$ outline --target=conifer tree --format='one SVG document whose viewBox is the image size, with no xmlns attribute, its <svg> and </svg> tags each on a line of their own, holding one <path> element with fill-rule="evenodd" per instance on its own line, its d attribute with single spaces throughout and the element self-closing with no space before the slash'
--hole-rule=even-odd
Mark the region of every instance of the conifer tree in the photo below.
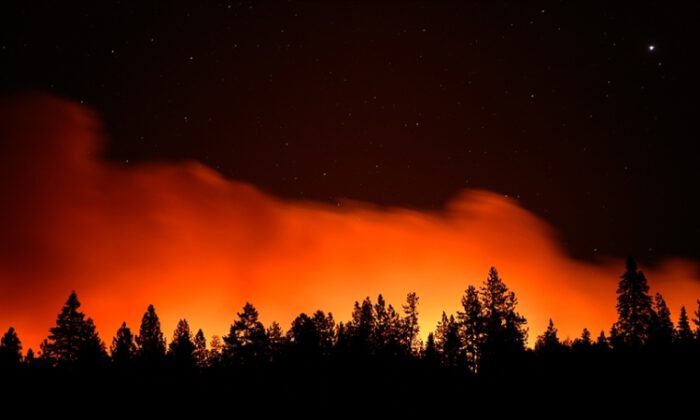
<svg viewBox="0 0 700 420">
<path fill-rule="evenodd" d="M 418 354 L 420 349 L 418 315 L 419 315 L 418 308 L 419 298 L 415 292 L 407 293 L 406 303 L 402 307 L 404 313 L 403 322 L 403 346 L 408 349 L 411 354 Z"/>
<path fill-rule="evenodd" d="M 373 340 L 374 336 L 376 321 L 374 314 L 374 309 L 369 297 L 366 297 L 362 304 L 355 302 L 354 308 L 352 314 L 352 319 L 347 323 L 345 331 L 347 336 L 349 351 L 353 354 L 360 356 L 368 356 L 373 352 L 374 348 Z"/>
<path fill-rule="evenodd" d="M 693 342 L 694 336 L 690 326 L 689 318 L 688 318 L 686 310 L 684 306 L 682 306 L 680 312 L 679 319 L 676 332 L 676 341 L 680 347 L 689 347 Z"/>
<path fill-rule="evenodd" d="M 153 305 L 149 305 L 145 313 L 142 318 L 139 334 L 136 338 L 136 342 L 138 345 L 138 357 L 146 366 L 157 367 L 164 361 L 166 349 L 165 342 L 161 328 L 159 318 Z"/>
<path fill-rule="evenodd" d="M 282 358 L 285 349 L 286 339 L 278 322 L 273 321 L 268 328 L 266 332 L 267 336 L 268 344 L 269 342 L 271 361 L 276 362 Z"/>
<path fill-rule="evenodd" d="M 195 361 L 194 356 L 195 346 L 192 340 L 192 334 L 188 323 L 186 319 L 180 319 L 173 334 L 173 338 L 169 345 L 169 354 L 176 367 L 180 369 L 189 369 L 195 366 Z"/>
<path fill-rule="evenodd" d="M 326 315 L 323 311 L 319 310 L 313 314 L 312 321 L 318 334 L 319 346 L 322 356 L 329 356 L 336 340 L 336 328 L 335 321 L 331 312 Z"/>
<path fill-rule="evenodd" d="M 491 267 L 488 277 L 481 289 L 482 304 L 485 327 L 485 336 L 481 347 L 482 359 L 487 358 L 492 359 L 487 361 L 490 367 L 503 367 L 503 362 L 511 359 L 514 355 L 523 353 L 525 349 L 525 343 L 527 339 L 526 319 L 516 311 L 517 301 L 514 293 L 508 289 L 495 268 Z"/>
<path fill-rule="evenodd" d="M 244 307 L 242 312 L 237 314 L 239 318 L 232 324 L 228 335 L 223 338 L 224 343 L 223 354 L 224 360 L 231 365 L 235 365 L 242 366 L 265 361 L 268 353 L 268 347 L 266 331 L 263 325 L 258 319 L 258 312 L 253 305 L 247 302 Z"/>
<path fill-rule="evenodd" d="M 126 365 L 134 359 L 137 350 L 133 335 L 129 327 L 127 327 L 126 322 L 123 322 L 114 337 L 110 349 L 112 359 L 115 364 L 122 366 Z"/>
<path fill-rule="evenodd" d="M 459 336 L 459 326 L 453 315 L 447 316 L 443 310 L 441 321 L 438 324 L 434 338 L 437 349 L 441 356 L 443 364 L 450 367 L 455 367 L 462 364 L 462 359 L 461 342 Z"/>
<path fill-rule="evenodd" d="M 467 367 L 473 372 L 477 373 L 480 360 L 481 345 L 485 335 L 485 322 L 483 314 L 483 310 L 478 292 L 474 286 L 470 285 L 466 290 L 464 295 L 461 300 L 463 311 L 458 312 L 458 318 L 460 326 L 461 340 L 466 359 Z"/>
<path fill-rule="evenodd" d="M 674 333 L 674 327 L 671 318 L 670 311 L 665 301 L 660 293 L 656 293 L 654 300 L 654 320 L 650 334 L 650 343 L 657 348 L 668 348 L 673 343 Z"/>
<path fill-rule="evenodd" d="M 50 334 L 43 347 L 43 356 L 53 364 L 68 366 L 77 364 L 86 365 L 93 365 L 103 362 L 106 358 L 106 352 L 103 344 L 98 335 L 94 324 L 91 318 L 87 318 L 79 309 L 81 305 L 75 292 L 72 292 L 58 316 L 56 322 L 56 326 L 50 329 Z"/>
<path fill-rule="evenodd" d="M 590 331 L 586 328 L 583 328 L 582 332 L 580 337 L 575 339 L 572 345 L 572 348 L 579 351 L 586 351 L 592 348 L 593 344 Z"/>
<path fill-rule="evenodd" d="M 193 340 L 194 348 L 193 354 L 194 360 L 196 366 L 201 369 L 205 368 L 209 366 L 209 353 L 207 349 L 206 340 L 205 336 L 202 329 L 199 329 L 195 335 Z"/>
<path fill-rule="evenodd" d="M 652 299 L 648 293 L 649 289 L 646 278 L 642 271 L 638 270 L 635 260 L 629 257 L 626 264 L 626 271 L 621 276 L 617 293 L 617 305 L 618 319 L 615 325 L 616 336 L 615 334 L 613 345 L 617 347 L 621 346 L 630 349 L 639 349 L 649 342 L 654 320 L 654 312 L 652 306 Z"/>
<path fill-rule="evenodd" d="M 20 364 L 22 360 L 21 352 L 22 348 L 21 342 L 14 328 L 10 327 L 6 333 L 0 339 L 0 369 L 16 369 Z"/>
<path fill-rule="evenodd" d="M 561 349 L 562 345 L 558 337 L 558 330 L 554 326 L 552 319 L 550 317 L 549 321 L 548 326 L 544 333 L 538 337 L 535 346 L 535 351 L 543 353 L 550 353 L 558 351 Z"/>
</svg>

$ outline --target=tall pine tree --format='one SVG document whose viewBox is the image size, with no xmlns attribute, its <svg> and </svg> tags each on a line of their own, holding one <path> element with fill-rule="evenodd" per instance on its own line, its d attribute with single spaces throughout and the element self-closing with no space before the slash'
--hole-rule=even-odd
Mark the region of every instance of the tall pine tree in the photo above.
<svg viewBox="0 0 700 420">
<path fill-rule="evenodd" d="M 626 271 L 621 276 L 617 293 L 617 305 L 618 319 L 615 325 L 616 334 L 613 341 L 614 345 L 632 349 L 638 349 L 646 345 L 649 341 L 655 319 L 651 297 L 648 293 L 649 289 L 646 278 L 641 270 L 637 270 L 637 263 L 630 256 L 626 264 Z"/>
<path fill-rule="evenodd" d="M 410 354 L 418 355 L 421 345 L 419 338 L 419 334 L 420 330 L 418 322 L 418 308 L 419 298 L 415 292 L 411 292 L 407 294 L 406 302 L 402 307 L 404 313 L 403 322 L 403 346 L 408 349 Z"/>
<path fill-rule="evenodd" d="M 159 367 L 164 361 L 166 352 L 165 343 L 158 316 L 152 303 L 148 307 L 142 318 L 139 334 L 136 338 L 136 342 L 138 345 L 138 356 L 142 364 L 148 367 Z"/>
<path fill-rule="evenodd" d="M 195 367 L 194 351 L 195 349 L 190 328 L 186 319 L 180 319 L 173 334 L 173 338 L 169 345 L 169 355 L 176 368 L 188 370 Z"/>
<path fill-rule="evenodd" d="M 551 318 L 549 320 L 548 326 L 544 333 L 537 338 L 535 346 L 535 351 L 542 353 L 553 353 L 557 352 L 561 349 L 562 345 L 558 337 L 558 331 L 555 327 Z"/>
<path fill-rule="evenodd" d="M 687 349 L 692 345 L 694 337 L 693 333 L 691 329 L 689 319 L 686 310 L 684 306 L 682 306 L 680 312 L 679 319 L 676 332 L 676 341 L 678 345 L 682 348 Z"/>
<path fill-rule="evenodd" d="M 482 365 L 486 364 L 487 369 L 496 368 L 505 369 L 507 362 L 511 361 L 513 357 L 524 352 L 527 338 L 526 319 L 516 311 L 517 301 L 514 292 L 510 291 L 499 276 L 495 268 L 491 267 L 488 277 L 481 289 L 482 304 L 485 327 L 485 337 L 481 348 L 482 352 Z"/>
<path fill-rule="evenodd" d="M 194 350 L 193 355 L 196 366 L 201 369 L 205 368 L 209 366 L 209 353 L 207 349 L 206 340 L 205 336 L 202 330 L 203 329 L 199 329 L 195 335 L 193 342 L 194 346 Z"/>
<path fill-rule="evenodd" d="M 14 328 L 10 327 L 6 333 L 0 339 L 0 369 L 15 369 L 19 366 L 22 359 L 21 354 L 22 347 L 21 342 Z"/>
<path fill-rule="evenodd" d="M 224 343 L 223 356 L 226 362 L 230 365 L 241 366 L 250 365 L 262 362 L 266 360 L 268 353 L 268 345 L 266 332 L 264 326 L 258 319 L 258 313 L 254 306 L 247 302 L 244 307 L 242 312 L 238 313 L 238 320 L 234 321 L 231 327 L 228 335 L 223 338 Z"/>
<path fill-rule="evenodd" d="M 461 300 L 463 311 L 458 311 L 458 317 L 460 328 L 463 351 L 466 357 L 466 362 L 469 370 L 475 373 L 477 373 L 480 362 L 481 345 L 486 333 L 485 329 L 486 325 L 478 291 L 474 286 L 470 285 L 466 290 L 464 295 Z"/>
<path fill-rule="evenodd" d="M 91 318 L 87 318 L 79 309 L 81 305 L 75 292 L 72 292 L 58 316 L 56 322 L 56 326 L 50 329 L 50 334 L 43 348 L 43 356 L 53 364 L 65 366 L 80 365 L 94 365 L 106 361 L 106 352 L 103 344 L 98 335 L 94 324 Z"/>
<path fill-rule="evenodd" d="M 673 343 L 674 335 L 674 328 L 669 309 L 665 301 L 660 293 L 656 293 L 654 300 L 654 320 L 650 336 L 650 344 L 659 349 L 667 349 Z"/>
<path fill-rule="evenodd" d="M 136 346 L 133 335 L 129 327 L 127 327 L 126 322 L 123 322 L 118 330 L 113 340 L 110 350 L 113 362 L 117 365 L 122 366 L 128 365 L 132 361 L 136 354 Z"/>
</svg>

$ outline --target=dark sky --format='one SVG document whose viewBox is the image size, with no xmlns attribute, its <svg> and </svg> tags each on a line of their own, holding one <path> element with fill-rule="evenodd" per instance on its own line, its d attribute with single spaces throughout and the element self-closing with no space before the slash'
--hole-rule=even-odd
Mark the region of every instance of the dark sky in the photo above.
<svg viewBox="0 0 700 420">
<path fill-rule="evenodd" d="M 3 1 L 0 7 L 0 91 L 3 95 L 28 89 L 52 92 L 90 105 L 102 115 L 110 141 L 106 157 L 126 166 L 149 160 L 198 159 L 231 178 L 250 182 L 267 192 L 284 197 L 331 201 L 346 198 L 420 209 L 439 209 L 461 188 L 487 189 L 515 198 L 556 227 L 573 256 L 588 259 L 597 255 L 636 256 L 647 263 L 672 254 L 700 259 L 700 198 L 698 194 L 698 111 L 697 7 L 685 3 L 613 4 L 609 2 L 458 2 L 408 4 L 403 2 L 250 4 L 215 2 L 208 6 L 110 2 L 67 8 L 63 1 L 41 6 Z"/>
</svg>

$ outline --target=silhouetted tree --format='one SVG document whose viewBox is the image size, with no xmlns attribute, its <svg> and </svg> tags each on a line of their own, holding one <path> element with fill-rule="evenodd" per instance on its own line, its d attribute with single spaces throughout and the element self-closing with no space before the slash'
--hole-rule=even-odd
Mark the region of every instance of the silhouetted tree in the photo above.
<svg viewBox="0 0 700 420">
<path fill-rule="evenodd" d="M 606 351 L 610 349 L 610 343 L 603 330 L 602 329 L 595 343 L 594 348 L 599 352 L 601 352 Z"/>
<path fill-rule="evenodd" d="M 459 311 L 457 315 L 460 326 L 461 340 L 468 368 L 473 372 L 477 372 L 479 368 L 481 347 L 486 331 L 486 324 L 483 314 L 483 310 L 478 292 L 475 287 L 470 285 L 466 290 L 464 295 L 461 300 L 463 311 Z"/>
<path fill-rule="evenodd" d="M 525 343 L 527 339 L 526 319 L 516 311 L 517 301 L 514 293 L 508 289 L 495 268 L 491 267 L 488 277 L 481 289 L 482 305 L 485 324 L 485 336 L 481 347 L 482 353 L 482 361 L 491 367 L 501 369 L 506 368 L 504 362 L 511 360 L 514 355 L 523 353 L 525 349 Z M 487 358 L 491 360 L 483 360 Z"/>
<path fill-rule="evenodd" d="M 224 343 L 223 354 L 224 360 L 230 365 L 235 365 L 242 366 L 265 361 L 268 353 L 268 347 L 266 331 L 263 325 L 258 319 L 258 312 L 252 304 L 246 303 L 242 312 L 237 314 L 239 319 L 234 322 L 231 327 L 228 335 L 223 338 Z"/>
<path fill-rule="evenodd" d="M 394 309 L 392 305 L 387 305 L 381 293 L 377 298 L 377 302 L 374 306 L 374 311 L 375 327 L 372 341 L 374 345 L 374 352 L 385 357 L 394 357 L 401 353 L 405 353 L 400 347 L 402 340 L 402 333 L 401 321 L 399 316 Z"/>
<path fill-rule="evenodd" d="M 173 334 L 173 338 L 169 345 L 169 355 L 175 366 L 180 369 L 192 369 L 195 365 L 194 353 L 195 347 L 192 338 L 190 327 L 186 319 L 180 319 Z"/>
<path fill-rule="evenodd" d="M 693 342 L 694 336 L 690 326 L 689 318 L 688 318 L 686 310 L 684 306 L 681 306 L 680 312 L 679 319 L 676 332 L 676 341 L 678 345 L 684 348 L 687 348 L 691 346 Z"/>
<path fill-rule="evenodd" d="M 649 287 L 642 271 L 638 270 L 636 262 L 630 256 L 626 264 L 626 272 L 622 274 L 617 293 L 617 305 L 618 319 L 615 324 L 616 334 L 612 342 L 614 347 L 622 346 L 626 348 L 638 349 L 648 343 L 654 320 L 654 312 L 652 308 L 652 300 L 648 293 Z"/>
<path fill-rule="evenodd" d="M 593 344 L 590 331 L 587 328 L 583 328 L 582 333 L 580 337 L 574 340 L 572 344 L 572 349 L 579 351 L 586 351 L 592 348 Z"/>
<path fill-rule="evenodd" d="M 558 330 L 554 326 L 552 319 L 550 317 L 547 329 L 543 334 L 537 337 L 535 348 L 536 352 L 547 353 L 552 353 L 560 351 L 562 347 L 562 343 L 560 341 L 558 337 Z"/>
<path fill-rule="evenodd" d="M 317 310 L 312 317 L 312 321 L 318 333 L 319 343 L 319 347 L 323 356 L 329 356 L 335 343 L 336 337 L 336 328 L 335 321 L 331 312 L 326 315 L 323 311 Z"/>
<path fill-rule="evenodd" d="M 693 322 L 695 325 L 695 333 L 696 337 L 700 342 L 700 299 L 698 299 L 697 302 L 697 308 L 694 313 L 695 317 L 693 318 Z"/>
<path fill-rule="evenodd" d="M 21 354 L 22 344 L 14 328 L 10 327 L 6 333 L 0 339 L 0 369 L 10 370 L 19 367 L 22 359 Z"/>
<path fill-rule="evenodd" d="M 285 348 L 286 343 L 286 339 L 280 326 L 278 322 L 273 321 L 268 328 L 266 332 L 270 350 L 271 361 L 275 362 L 281 359 L 283 355 Z"/>
<path fill-rule="evenodd" d="M 206 339 L 202 329 L 199 329 L 195 335 L 193 340 L 194 348 L 193 355 L 194 361 L 197 367 L 201 369 L 205 368 L 209 366 L 209 353 L 207 349 L 206 343 Z"/>
<path fill-rule="evenodd" d="M 153 305 L 149 305 L 142 319 L 140 327 L 139 334 L 136 338 L 136 342 L 138 345 L 138 357 L 143 364 L 148 367 L 158 367 L 163 363 L 165 356 L 165 342 L 161 328 L 159 319 L 156 313 Z"/>
<path fill-rule="evenodd" d="M 435 340 L 434 334 L 431 331 L 428 335 L 425 348 L 423 352 L 423 359 L 428 365 L 433 366 L 437 365 L 440 361 L 440 354 L 438 351 Z"/>
<path fill-rule="evenodd" d="M 461 365 L 463 360 L 461 348 L 461 343 L 459 335 L 459 326 L 453 315 L 447 316 L 443 310 L 441 321 L 438 324 L 434 337 L 436 346 L 440 354 L 443 364 L 450 367 L 455 367 Z"/>
<path fill-rule="evenodd" d="M 77 364 L 84 365 L 94 365 L 106 361 L 106 352 L 104 346 L 97 333 L 91 317 L 86 319 L 84 314 L 79 309 L 81 305 L 75 292 L 72 292 L 58 316 L 55 327 L 50 329 L 50 334 L 42 350 L 45 358 L 56 364 L 68 366 Z"/>
<path fill-rule="evenodd" d="M 136 354 L 136 346 L 133 335 L 129 327 L 127 327 L 126 322 L 123 322 L 117 331 L 110 348 L 112 359 L 114 363 L 120 366 L 126 366 L 132 361 Z"/>
<path fill-rule="evenodd" d="M 293 357 L 308 360 L 316 360 L 321 357 L 322 352 L 321 348 L 319 331 L 317 330 L 316 325 L 310 317 L 306 313 L 302 313 L 294 319 L 287 334 L 287 338 Z"/>
<path fill-rule="evenodd" d="M 353 309 L 351 321 L 347 323 L 345 331 L 347 335 L 349 352 L 357 356 L 369 356 L 374 348 L 373 337 L 374 339 L 375 321 L 373 306 L 369 297 L 366 297 L 361 305 L 356 301 Z"/>
<path fill-rule="evenodd" d="M 29 348 L 25 357 L 24 358 L 24 363 L 29 366 L 33 366 L 36 362 L 36 357 L 33 349 Z"/>
<path fill-rule="evenodd" d="M 417 354 L 420 350 L 419 332 L 418 315 L 419 315 L 418 308 L 419 298 L 415 292 L 407 293 L 406 303 L 402 307 L 404 313 L 403 322 L 403 343 L 404 347 L 408 348 L 412 354 Z"/>
<path fill-rule="evenodd" d="M 224 346 L 220 337 L 216 335 L 213 335 L 210 341 L 208 355 L 208 365 L 213 367 L 217 366 L 222 362 L 222 358 L 223 350 Z"/>
<path fill-rule="evenodd" d="M 650 333 L 650 344 L 657 348 L 664 349 L 670 347 L 673 342 L 674 334 L 674 327 L 671 318 L 670 311 L 665 301 L 660 293 L 656 293 L 654 300 L 654 316 L 652 326 Z"/>
</svg>

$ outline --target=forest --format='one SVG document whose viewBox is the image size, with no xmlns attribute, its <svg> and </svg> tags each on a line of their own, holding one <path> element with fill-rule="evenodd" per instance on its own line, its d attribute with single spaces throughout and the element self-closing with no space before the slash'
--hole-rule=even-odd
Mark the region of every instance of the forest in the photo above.
<svg viewBox="0 0 700 420">
<path fill-rule="evenodd" d="M 241 309 L 225 337 L 212 336 L 208 343 L 203 330 L 194 331 L 185 319 L 179 321 L 171 339 L 166 340 L 153 304 L 146 309 L 137 333 L 123 322 L 108 346 L 100 337 L 92 320 L 82 312 L 76 292 L 71 293 L 38 352 L 23 349 L 17 330 L 10 328 L 2 337 L 0 345 L 0 380 L 9 393 L 29 389 L 56 396 L 77 387 L 90 394 L 136 396 L 149 391 L 213 399 L 234 395 L 245 400 L 263 402 L 272 399 L 286 407 L 331 409 L 353 397 L 361 404 L 371 404 L 406 412 L 421 404 L 432 404 L 453 397 L 488 397 L 497 393 L 525 398 L 546 393 L 574 403 L 583 396 L 602 398 L 620 388 L 645 390 L 676 401 L 692 389 L 700 369 L 700 303 L 690 316 L 683 306 L 675 324 L 661 294 L 650 295 L 648 281 L 633 259 L 629 258 L 617 290 L 617 319 L 608 331 L 595 334 L 585 328 L 575 340 L 561 340 L 553 321 L 537 338 L 534 348 L 527 348 L 527 321 L 517 310 L 518 300 L 493 267 L 481 287 L 468 286 L 461 298 L 462 309 L 453 315 L 444 314 L 436 329 L 422 343 L 419 333 L 419 296 L 410 292 L 399 310 L 381 297 L 355 302 L 350 321 L 337 323 L 331 313 L 298 314 L 286 331 L 276 321 L 265 327 L 251 302 Z"/>
</svg>

